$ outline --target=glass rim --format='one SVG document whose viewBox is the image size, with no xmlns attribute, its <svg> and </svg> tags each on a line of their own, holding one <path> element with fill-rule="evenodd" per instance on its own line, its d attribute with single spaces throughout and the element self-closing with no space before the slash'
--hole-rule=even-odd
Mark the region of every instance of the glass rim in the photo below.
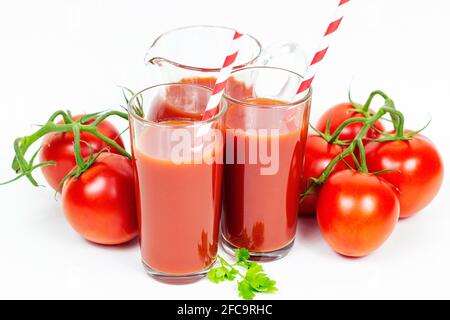
<svg viewBox="0 0 450 320">
<path fill-rule="evenodd" d="M 183 26 L 168 30 L 158 36 L 152 43 L 147 51 L 146 55 L 147 57 L 148 52 L 157 44 L 160 39 L 169 34 L 182 30 L 193 29 L 197 28 L 214 29 L 219 29 L 232 31 L 236 31 L 236 29 L 230 27 L 217 25 L 197 24 L 199 25 L 191 25 Z M 154 57 L 150 59 L 146 57 L 145 62 L 147 64 L 151 63 L 151 61 L 156 59 L 165 61 L 173 65 L 184 69 L 196 71 L 211 72 L 219 72 L 221 69 L 221 67 L 214 68 L 200 67 L 191 66 L 181 63 L 162 57 Z M 254 63 L 261 55 L 263 51 L 262 45 L 257 38 L 247 33 L 245 33 L 242 35 L 247 36 L 251 39 L 257 44 L 258 48 L 258 52 L 254 58 L 248 61 L 234 67 L 233 69 L 239 69 Z"/>
<path fill-rule="evenodd" d="M 313 90 L 311 86 L 305 95 L 299 99 L 289 103 L 269 105 L 265 104 L 251 103 L 240 100 L 229 95 L 225 91 L 224 96 L 225 100 L 232 102 L 230 103 L 241 105 L 247 107 L 262 108 L 279 109 L 283 109 L 292 107 L 306 102 L 311 99 Z M 293 71 L 286 69 L 278 67 L 268 66 L 252 66 L 248 67 L 241 68 L 233 71 L 230 76 L 231 78 L 233 74 L 241 72 L 254 69 L 269 70 L 276 70 L 289 73 L 303 80 L 305 77 Z"/>
<path fill-rule="evenodd" d="M 218 113 L 212 117 L 208 119 L 204 120 L 189 120 L 189 123 L 183 124 L 172 125 L 145 119 L 137 114 L 134 109 L 131 105 L 136 100 L 138 96 L 150 90 L 162 87 L 166 87 L 174 85 L 179 86 L 189 86 L 194 87 L 201 88 L 208 91 L 212 93 L 212 89 L 206 86 L 196 84 L 188 83 L 182 83 L 173 82 L 169 83 L 164 83 L 151 86 L 143 89 L 133 95 L 130 99 L 127 105 L 127 109 L 128 113 L 132 118 L 141 123 L 157 127 L 166 128 L 187 128 L 196 127 L 209 124 L 214 122 L 222 117 L 225 113 L 227 109 L 227 103 L 220 103 L 220 108 Z M 223 96 L 220 102 L 223 102 Z"/>
</svg>

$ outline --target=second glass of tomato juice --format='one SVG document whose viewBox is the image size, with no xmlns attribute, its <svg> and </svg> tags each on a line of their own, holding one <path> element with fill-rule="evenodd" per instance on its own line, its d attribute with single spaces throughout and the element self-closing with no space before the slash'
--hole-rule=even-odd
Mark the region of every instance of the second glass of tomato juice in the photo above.
<svg viewBox="0 0 450 320">
<path fill-rule="evenodd" d="M 202 116 L 211 92 L 209 88 L 191 84 L 173 83 L 153 86 L 138 93 L 129 101 L 130 126 L 137 198 L 139 232 L 142 261 L 147 272 L 158 279 L 166 282 L 181 283 L 194 281 L 205 275 L 210 266 L 214 263 L 217 256 L 221 202 L 223 159 L 222 119 L 226 108 L 224 102 L 220 106 L 220 110 L 215 116 L 207 120 L 202 120 Z"/>
<path fill-rule="evenodd" d="M 296 232 L 298 207 L 300 198 L 300 184 L 303 167 L 304 149 L 307 134 L 311 99 L 311 89 L 302 97 L 296 96 L 296 92 L 303 79 L 300 75 L 284 69 L 269 67 L 249 67 L 234 71 L 231 75 L 232 85 L 226 85 L 225 98 L 228 108 L 224 121 L 226 132 L 226 160 L 224 170 L 224 188 L 222 234 L 224 250 L 231 254 L 238 248 L 248 248 L 252 259 L 266 261 L 274 260 L 285 256 L 293 244 Z M 232 83 L 240 83 L 240 90 Z"/>
</svg>

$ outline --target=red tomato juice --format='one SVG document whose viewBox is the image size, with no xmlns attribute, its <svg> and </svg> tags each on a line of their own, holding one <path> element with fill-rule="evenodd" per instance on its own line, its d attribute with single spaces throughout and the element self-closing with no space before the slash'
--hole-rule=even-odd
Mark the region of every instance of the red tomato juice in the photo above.
<svg viewBox="0 0 450 320">
<path fill-rule="evenodd" d="M 299 128 L 275 135 L 267 135 L 267 143 L 269 147 L 272 139 L 279 139 L 279 171 L 273 175 L 261 175 L 261 168 L 266 166 L 258 162 L 254 164 L 247 163 L 241 164 L 226 164 L 224 174 L 224 191 L 222 232 L 226 241 L 233 246 L 239 248 L 243 247 L 255 252 L 269 252 L 281 249 L 290 244 L 295 238 L 300 191 L 300 182 L 302 170 L 303 154 L 303 144 L 302 137 L 306 136 L 307 124 L 303 123 Z M 235 143 L 226 146 L 226 152 L 232 152 L 236 157 L 238 145 L 237 140 L 243 139 L 246 154 L 250 145 L 260 139 L 258 135 L 241 132 L 235 132 L 233 138 Z M 244 101 L 248 103 L 263 105 L 281 105 L 286 103 L 269 99 L 258 98 Z M 240 127 L 240 122 L 245 120 L 233 117 L 232 120 L 225 119 L 226 127 Z M 245 108 L 245 106 L 231 104 L 228 111 L 231 116 L 235 112 L 234 108 Z M 307 117 L 303 118 L 301 122 L 305 122 Z M 271 119 L 265 119 L 269 124 Z"/>
<path fill-rule="evenodd" d="M 153 155 L 164 154 L 170 154 L 170 150 L 164 150 L 164 143 L 159 143 L 160 131 L 166 129 L 157 126 L 144 129 L 136 139 L 141 141 L 133 150 L 135 170 L 139 223 L 140 244 L 143 262 L 154 271 L 171 275 L 187 275 L 203 271 L 209 267 L 215 260 L 217 255 L 221 202 L 222 175 L 223 165 L 213 160 L 211 164 L 203 163 L 185 163 L 177 164 L 169 159 L 163 159 Z M 166 101 L 158 101 L 157 114 L 152 114 L 152 119 L 156 118 L 160 123 L 173 127 L 189 124 L 201 118 L 201 114 L 181 111 Z M 222 153 L 219 147 L 214 153 Z"/>
</svg>

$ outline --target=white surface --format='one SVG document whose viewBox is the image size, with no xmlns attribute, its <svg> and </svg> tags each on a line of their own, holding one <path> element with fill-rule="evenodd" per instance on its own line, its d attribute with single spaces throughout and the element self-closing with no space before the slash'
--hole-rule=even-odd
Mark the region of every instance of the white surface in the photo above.
<svg viewBox="0 0 450 320">
<path fill-rule="evenodd" d="M 144 87 L 149 78 L 148 71 L 143 65 L 143 56 L 150 42 L 163 31 L 182 25 L 197 24 L 229 25 L 254 35 L 265 44 L 288 39 L 299 41 L 311 55 L 336 4 L 335 0 L 249 1 L 234 0 L 222 1 L 31 1 L 3 1 L 0 5 L 0 82 L 2 119 L 0 129 L 0 181 L 11 177 L 10 164 L 13 138 L 31 132 L 30 124 L 42 123 L 55 108 L 69 108 L 77 112 L 101 110 L 119 105 L 122 101 L 117 85 L 125 85 L 135 88 Z M 431 114 L 434 120 L 425 133 L 439 146 L 446 166 L 450 165 L 449 132 L 450 48 L 448 42 L 448 15 L 450 8 L 448 0 L 378 1 L 352 1 L 343 25 L 316 79 L 312 118 L 316 119 L 325 108 L 344 100 L 350 81 L 354 76 L 354 95 L 362 100 L 371 89 L 381 88 L 391 95 L 408 119 L 408 127 L 416 128 L 425 124 Z M 139 262 L 139 250 L 136 243 L 119 248 L 109 248 L 93 245 L 80 238 L 65 221 L 58 201 L 53 200 L 53 192 L 48 188 L 35 189 L 24 180 L 6 187 L 0 187 L 0 298 L 128 298 L 163 299 L 176 298 L 225 299 L 237 297 L 233 284 L 215 285 L 206 281 L 184 286 L 163 285 L 146 276 Z M 313 220 L 300 220 L 298 239 L 290 255 L 286 259 L 265 265 L 266 270 L 278 281 L 279 293 L 261 298 L 450 298 L 450 244 L 449 179 L 446 179 L 439 195 L 432 204 L 418 216 L 400 223 L 390 239 L 379 251 L 364 259 L 346 259 L 334 254 L 321 237 Z"/>
</svg>

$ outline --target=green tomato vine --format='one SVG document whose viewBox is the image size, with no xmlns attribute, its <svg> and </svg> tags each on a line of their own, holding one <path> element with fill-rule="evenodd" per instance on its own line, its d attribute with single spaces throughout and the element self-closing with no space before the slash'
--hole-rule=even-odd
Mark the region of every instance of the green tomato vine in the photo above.
<svg viewBox="0 0 450 320">
<path fill-rule="evenodd" d="M 87 114 L 76 120 L 73 120 L 70 111 L 58 110 L 51 115 L 47 122 L 36 131 L 30 135 L 17 138 L 14 142 L 14 149 L 15 155 L 12 164 L 12 169 L 16 172 L 17 176 L 11 180 L 0 184 L 6 184 L 17 180 L 24 176 L 35 186 L 39 186 L 32 173 L 36 169 L 41 167 L 55 164 L 55 161 L 50 161 L 34 164 L 36 158 L 40 150 L 40 148 L 35 152 L 29 160 L 26 159 L 27 152 L 34 143 L 44 136 L 50 133 L 57 133 L 72 132 L 74 136 L 74 154 L 77 165 L 77 169 L 64 178 L 64 181 L 71 176 L 78 176 L 89 168 L 96 159 L 98 155 L 91 154 L 89 158 L 85 161 L 81 153 L 81 143 L 83 142 L 80 137 L 81 132 L 90 133 L 110 146 L 115 148 L 124 156 L 131 159 L 131 155 L 114 140 L 102 134 L 97 128 L 100 123 L 111 116 L 117 116 L 128 121 L 128 116 L 127 112 L 115 111 L 100 112 Z M 63 123 L 57 123 L 56 121 L 60 117 L 63 119 Z"/>
<path fill-rule="evenodd" d="M 368 132 L 378 120 L 388 114 L 392 121 L 394 128 L 394 134 L 379 132 L 382 138 L 374 140 L 376 142 L 384 142 L 398 140 L 410 140 L 413 136 L 426 128 L 429 123 L 423 128 L 417 131 L 412 131 L 405 134 L 404 127 L 404 123 L 405 119 L 403 114 L 396 108 L 393 100 L 383 92 L 379 90 L 375 90 L 369 96 L 365 104 L 361 106 L 353 102 L 349 93 L 349 99 L 356 111 L 363 114 L 364 118 L 350 118 L 343 122 L 335 131 L 331 136 L 329 130 L 330 120 L 324 133 L 312 128 L 319 134 L 330 144 L 337 144 L 342 146 L 346 146 L 346 149 L 332 160 L 321 175 L 317 178 L 310 178 L 311 183 L 302 195 L 302 200 L 307 196 L 313 192 L 316 187 L 324 184 L 339 161 L 346 161 L 343 159 L 350 155 L 356 164 L 358 171 L 365 173 L 369 173 L 366 162 L 365 150 L 363 140 Z M 340 141 L 338 138 L 342 131 L 349 125 L 355 123 L 362 123 L 363 125 L 361 129 L 353 141 Z M 372 114 L 370 110 L 370 106 L 373 100 L 377 96 L 381 96 L 384 100 L 384 105 L 380 107 L 376 113 Z M 359 161 L 355 154 L 358 150 Z M 372 174 L 379 174 L 379 172 Z"/>
</svg>

